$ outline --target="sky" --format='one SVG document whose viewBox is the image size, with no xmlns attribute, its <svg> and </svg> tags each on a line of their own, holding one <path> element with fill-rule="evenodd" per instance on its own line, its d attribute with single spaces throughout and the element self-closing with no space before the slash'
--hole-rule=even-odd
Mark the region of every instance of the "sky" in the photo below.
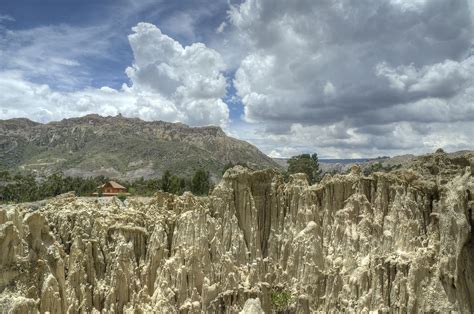
<svg viewBox="0 0 474 314">
<path fill-rule="evenodd" d="M 93 113 L 186 123 L 192 126 L 219 125 L 230 135 L 250 142 L 272 157 L 288 157 L 301 153 L 317 153 L 322 158 L 355 158 L 429 153 L 439 148 L 452 151 L 474 148 L 474 0 L 165 0 L 1 0 L 0 5 L 0 119 L 24 117 L 43 123 Z"/>
</svg>

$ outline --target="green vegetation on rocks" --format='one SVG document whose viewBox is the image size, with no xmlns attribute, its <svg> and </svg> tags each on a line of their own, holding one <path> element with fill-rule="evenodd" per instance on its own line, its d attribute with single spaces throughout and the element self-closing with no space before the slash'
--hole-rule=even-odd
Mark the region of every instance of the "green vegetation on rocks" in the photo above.
<svg viewBox="0 0 474 314">
<path fill-rule="evenodd" d="M 289 291 L 281 289 L 277 289 L 272 291 L 271 296 L 271 300 L 274 311 L 275 310 L 278 312 L 287 310 L 289 307 L 291 303 L 292 299 L 291 294 Z"/>
</svg>

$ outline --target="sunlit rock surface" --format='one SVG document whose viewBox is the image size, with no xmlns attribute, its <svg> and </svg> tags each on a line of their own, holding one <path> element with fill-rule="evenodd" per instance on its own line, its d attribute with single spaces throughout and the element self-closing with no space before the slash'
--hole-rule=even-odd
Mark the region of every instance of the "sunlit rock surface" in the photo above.
<svg viewBox="0 0 474 314">
<path fill-rule="evenodd" d="M 347 311 L 358 312 L 474 312 L 474 240 L 473 236 L 474 180 L 470 155 L 451 158 L 442 153 L 417 158 L 410 167 L 390 173 L 377 173 L 365 178 L 356 166 L 348 175 L 326 176 L 320 184 L 309 186 L 304 176 L 295 174 L 285 184 L 283 177 L 272 171 L 252 172 L 241 167 L 229 169 L 210 197 L 198 197 L 188 194 L 178 197 L 161 192 L 151 199 L 129 199 L 123 203 L 117 199 L 76 198 L 68 194 L 42 203 L 5 205 L 0 210 L 0 312 L 23 313 L 240 313 L 269 313 L 278 310 L 274 300 L 281 291 L 291 296 L 284 305 L 288 313 L 337 312 Z"/>
</svg>

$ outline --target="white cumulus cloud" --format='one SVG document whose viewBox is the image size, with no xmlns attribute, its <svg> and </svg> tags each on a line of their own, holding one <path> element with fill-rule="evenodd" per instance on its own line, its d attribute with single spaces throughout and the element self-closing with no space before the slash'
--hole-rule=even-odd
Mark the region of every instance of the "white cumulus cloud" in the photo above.
<svg viewBox="0 0 474 314">
<path fill-rule="evenodd" d="M 108 115 L 122 114 L 149 120 L 179 121 L 193 125 L 226 125 L 228 121 L 229 109 L 222 99 L 226 93 L 227 83 L 223 73 L 226 67 L 219 53 L 198 42 L 185 48 L 178 42 L 162 33 L 156 26 L 146 23 L 141 23 L 134 27 L 129 39 L 134 57 L 133 64 L 125 70 L 131 82 L 130 86 L 123 83 L 121 90 L 108 87 L 98 88 L 87 88 L 71 91 L 59 91 L 46 84 L 40 84 L 30 79 L 28 70 L 36 59 L 16 57 L 15 62 L 20 63 L 24 60 L 28 61 L 24 67 L 16 66 L 15 70 L 4 68 L 0 73 L 0 104 L 2 108 L 0 118 L 6 118 L 24 116 L 43 122 L 90 113 L 98 113 Z M 54 63 L 63 67 L 80 66 L 72 59 L 60 59 L 56 57 Z M 29 50 L 23 46 L 22 51 Z M 15 34 L 9 33 L 9 38 Z"/>
</svg>

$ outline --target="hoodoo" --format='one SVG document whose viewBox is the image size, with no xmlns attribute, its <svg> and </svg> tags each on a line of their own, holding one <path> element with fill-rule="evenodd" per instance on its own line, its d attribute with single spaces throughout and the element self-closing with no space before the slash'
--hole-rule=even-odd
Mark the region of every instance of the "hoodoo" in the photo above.
<svg viewBox="0 0 474 314">
<path fill-rule="evenodd" d="M 356 168 L 347 175 L 326 176 L 321 183 L 310 186 L 302 175 L 293 175 L 286 184 L 282 176 L 272 170 L 252 172 L 239 166 L 230 169 L 209 197 L 196 197 L 189 193 L 182 196 L 160 193 L 148 200 L 130 198 L 126 204 L 118 201 L 103 202 L 90 198 L 76 198 L 70 195 L 35 204 L 4 205 L 0 211 L 0 312 L 27 313 L 37 312 L 154 313 L 269 313 L 273 310 L 299 313 L 352 311 L 366 313 L 370 311 L 468 313 L 474 312 L 474 255 L 472 217 L 474 182 L 469 155 L 450 157 L 446 154 L 418 157 L 413 163 L 396 171 L 365 176 Z"/>
</svg>

